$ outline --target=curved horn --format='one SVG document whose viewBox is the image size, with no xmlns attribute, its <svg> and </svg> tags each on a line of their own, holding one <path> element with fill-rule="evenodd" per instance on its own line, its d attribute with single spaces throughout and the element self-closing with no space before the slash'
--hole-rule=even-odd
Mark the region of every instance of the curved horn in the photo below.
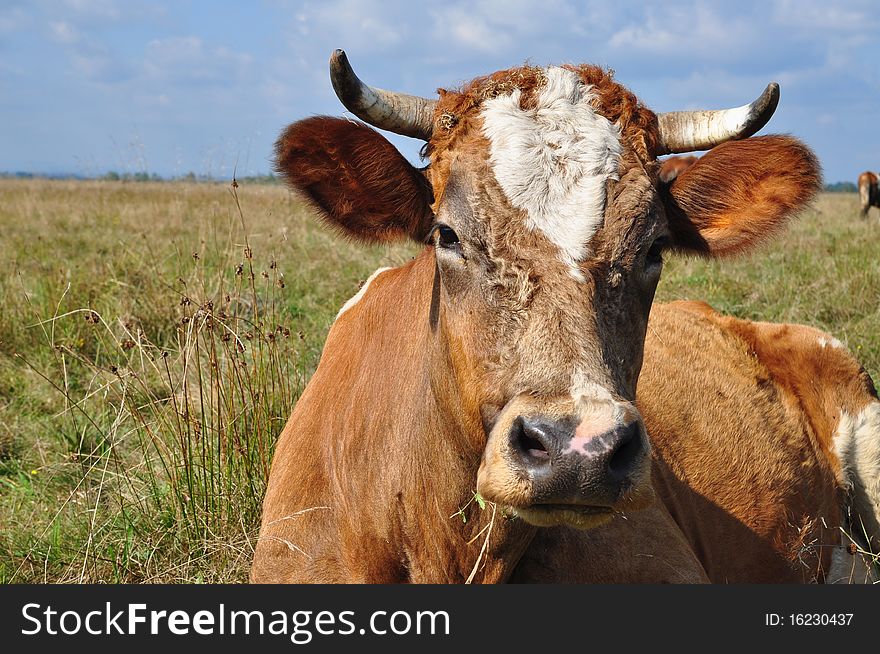
<svg viewBox="0 0 880 654">
<path fill-rule="evenodd" d="M 725 141 L 746 138 L 756 133 L 767 123 L 777 107 L 779 99 L 779 85 L 773 81 L 754 102 L 735 108 L 723 110 L 688 111 L 663 113 L 658 115 L 660 142 L 655 155 L 689 152 L 709 149 Z"/>
<path fill-rule="evenodd" d="M 333 87 L 339 99 L 347 109 L 366 122 L 381 129 L 427 141 L 429 140 L 433 129 L 433 115 L 437 101 L 371 87 L 363 83 L 353 71 L 343 50 L 337 48 L 330 57 L 330 76 Z"/>
</svg>

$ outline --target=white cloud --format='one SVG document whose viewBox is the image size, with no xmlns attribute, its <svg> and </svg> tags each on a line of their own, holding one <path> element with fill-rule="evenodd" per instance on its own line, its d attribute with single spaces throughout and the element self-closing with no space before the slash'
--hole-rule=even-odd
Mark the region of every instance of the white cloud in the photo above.
<svg viewBox="0 0 880 654">
<path fill-rule="evenodd" d="M 10 34 L 24 29 L 30 21 L 30 16 L 25 12 L 24 8 L 17 6 L 8 6 L 0 8 L 0 34 Z"/>
<path fill-rule="evenodd" d="M 442 7 L 431 11 L 434 24 L 434 36 L 439 40 L 447 37 L 453 46 L 462 47 L 472 50 L 497 53 L 508 50 L 511 44 L 511 35 L 491 25 L 486 18 L 476 13 L 460 7 Z"/>
<path fill-rule="evenodd" d="M 660 13 L 648 7 L 640 21 L 628 23 L 611 35 L 608 43 L 612 50 L 629 54 L 634 51 L 654 55 L 673 57 L 677 60 L 681 58 L 691 58 L 696 61 L 708 59 L 732 58 L 752 47 L 758 27 L 743 18 L 721 17 L 708 6 L 700 4 L 696 6 L 665 6 Z"/>
<path fill-rule="evenodd" d="M 95 38 L 86 36 L 70 22 L 65 20 L 53 20 L 48 23 L 49 34 L 51 39 L 65 50 L 70 68 L 83 78 L 95 82 L 113 82 L 126 78 L 129 74 L 125 63 L 113 57 L 108 47 Z"/>
<path fill-rule="evenodd" d="M 154 39 L 147 44 L 143 65 L 144 73 L 153 80 L 185 80 L 208 82 L 231 81 L 243 78 L 254 62 L 251 54 L 236 52 L 224 46 L 209 46 L 199 37 L 191 35 L 180 37 L 170 37 L 162 39 Z"/>
<path fill-rule="evenodd" d="M 112 0 L 63 0 L 62 5 L 76 13 L 90 15 L 100 16 L 109 19 L 117 19 L 121 13 L 119 3 Z"/>
<path fill-rule="evenodd" d="M 863 33 L 867 30 L 874 31 L 880 26 L 876 1 L 864 2 L 848 0 L 838 0 L 832 3 L 825 0 L 773 0 L 771 16 L 775 22 L 818 35 L 826 35 L 830 32 L 853 33 Z"/>
<path fill-rule="evenodd" d="M 49 25 L 52 36 L 55 41 L 64 44 L 72 44 L 79 41 L 80 37 L 77 31 L 70 23 L 63 21 L 52 21 Z"/>
<path fill-rule="evenodd" d="M 432 34 L 436 42 L 448 47 L 460 47 L 472 52 L 490 53 L 497 56 L 513 51 L 536 39 L 549 41 L 569 38 L 574 34 L 588 34 L 591 26 L 602 26 L 602 22 L 596 20 L 597 13 L 590 4 L 576 4 L 563 0 L 546 0 L 540 3 L 527 0 L 481 0 L 477 2 L 454 2 L 438 3 L 427 10 L 432 20 Z"/>
<path fill-rule="evenodd" d="M 200 59 L 204 57 L 203 40 L 198 36 L 186 36 L 184 37 L 171 37 L 163 39 L 154 39 L 148 42 L 146 50 L 148 66 L 152 65 L 160 68 L 170 65 L 175 65 L 185 60 Z"/>
<path fill-rule="evenodd" d="M 73 57 L 73 63 L 76 70 L 84 77 L 97 81 L 103 81 L 113 77 L 114 72 L 114 63 L 111 58 L 105 50 L 94 50 L 90 51 L 84 51 L 77 53 Z"/>
<path fill-rule="evenodd" d="M 64 14 L 71 20 L 84 23 L 126 23 L 139 22 L 160 18 L 166 15 L 166 9 L 158 3 L 147 0 L 64 0 L 53 8 L 52 14 Z"/>
<path fill-rule="evenodd" d="M 383 24 L 383 21 L 371 16 L 359 18 L 357 25 L 359 30 L 377 45 L 386 47 L 398 44 L 401 40 L 401 35 L 389 24 Z"/>
<path fill-rule="evenodd" d="M 291 12 L 294 23 L 294 30 L 299 37 L 310 37 L 305 43 L 299 38 L 290 39 L 290 43 L 294 49 L 301 50 L 320 42 L 335 41 L 331 48 L 340 47 L 354 49 L 368 53 L 388 50 L 400 45 L 406 34 L 412 34 L 408 18 L 413 14 L 413 3 L 397 0 L 383 2 L 374 0 L 327 0 L 314 2 L 294 2 L 296 10 Z"/>
</svg>

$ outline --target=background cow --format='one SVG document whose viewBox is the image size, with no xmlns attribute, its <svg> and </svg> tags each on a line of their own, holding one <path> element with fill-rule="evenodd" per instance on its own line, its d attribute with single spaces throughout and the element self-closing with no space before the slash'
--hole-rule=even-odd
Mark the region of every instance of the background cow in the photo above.
<svg viewBox="0 0 880 654">
<path fill-rule="evenodd" d="M 878 187 L 878 175 L 870 171 L 866 171 L 861 173 L 858 179 L 858 186 L 860 202 L 860 217 L 866 218 L 871 206 L 880 208 L 880 187 Z"/>
<path fill-rule="evenodd" d="M 483 582 L 507 579 L 539 526 L 597 527 L 652 503 L 651 460 L 643 420 L 634 402 L 649 311 L 666 248 L 717 256 L 743 251 L 776 231 L 813 196 L 819 184 L 819 168 L 811 151 L 790 136 L 747 138 L 768 121 L 779 96 L 774 84 L 753 104 L 725 112 L 681 112 L 657 116 L 596 66 L 520 67 L 477 79 L 458 91 L 441 91 L 438 102 L 389 93 L 362 85 L 339 50 L 330 61 L 334 88 L 349 109 L 377 126 L 426 140 L 430 167 L 416 170 L 377 132 L 355 121 L 318 117 L 290 125 L 277 142 L 277 168 L 332 226 L 353 238 L 373 243 L 408 238 L 428 244 L 412 263 L 379 273 L 332 326 L 317 370 L 279 438 L 266 494 L 262 529 L 252 571 L 253 581 L 464 581 L 475 571 L 472 552 L 462 544 L 485 535 Z M 658 187 L 658 154 L 714 148 L 667 187 Z M 519 520 L 492 520 L 471 501 L 474 483 L 483 498 Z"/>
<path fill-rule="evenodd" d="M 670 156 L 662 160 L 660 165 L 659 178 L 661 182 L 668 183 L 672 181 L 682 172 L 694 163 L 699 158 L 693 155 L 685 156 Z"/>
</svg>

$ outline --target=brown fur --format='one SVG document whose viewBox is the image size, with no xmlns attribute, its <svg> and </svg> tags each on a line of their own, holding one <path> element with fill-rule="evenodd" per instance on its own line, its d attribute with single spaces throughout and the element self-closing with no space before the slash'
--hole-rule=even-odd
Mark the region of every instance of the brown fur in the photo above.
<svg viewBox="0 0 880 654">
<path fill-rule="evenodd" d="M 859 175 L 858 182 L 858 189 L 860 200 L 860 216 L 863 218 L 867 217 L 869 210 L 872 206 L 880 208 L 880 185 L 878 185 L 878 176 L 874 173 L 870 171 L 865 171 Z"/>
<path fill-rule="evenodd" d="M 422 241 L 427 237 L 432 219 L 429 207 L 431 203 L 431 190 L 422 173 L 416 169 L 383 137 L 367 125 L 351 120 L 318 116 L 289 125 L 276 142 L 276 169 L 292 187 L 312 203 L 329 225 L 358 240 L 371 242 L 400 240 L 407 237 Z"/>
<path fill-rule="evenodd" d="M 452 367 L 424 358 L 430 353 L 428 320 L 434 263 L 430 248 L 413 262 L 375 278 L 365 299 L 350 308 L 331 328 L 319 366 L 279 438 L 264 504 L 263 526 L 251 575 L 258 582 L 465 582 L 479 559 L 483 539 L 478 536 L 491 520 L 492 511 L 481 511 L 472 496 L 482 445 L 468 440 L 481 429 L 479 410 L 472 399 L 476 392 L 468 378 L 450 378 Z M 506 581 L 534 529 L 518 521 L 511 521 L 497 513 L 484 566 L 479 569 L 478 582 Z M 457 357 L 463 354 L 455 347 L 441 356 Z M 339 390 L 345 388 L 345 401 L 340 403 Z M 448 405 L 437 405 L 435 397 Z"/>
<path fill-rule="evenodd" d="M 823 347 L 820 339 L 832 340 L 830 336 L 806 326 L 752 322 L 722 316 L 703 303 L 677 303 L 653 306 L 637 402 L 648 426 L 655 455 L 654 482 L 658 492 L 687 537 L 713 582 L 788 582 L 821 581 L 829 570 L 831 552 L 844 541 L 839 528 L 847 526 L 841 508 L 844 499 L 840 468 L 832 441 L 842 410 L 854 415 L 876 398 L 871 380 L 850 354 L 841 348 Z"/>
<path fill-rule="evenodd" d="M 517 565 L 510 579 L 511 583 L 687 583 L 691 584 L 708 583 L 709 578 L 686 537 L 670 515 L 664 504 L 657 502 L 649 508 L 619 516 L 607 525 L 586 531 L 563 527 L 539 529 Z"/>
<path fill-rule="evenodd" d="M 736 254 L 777 233 L 796 209 L 805 205 L 821 187 L 821 174 L 815 155 L 795 138 L 779 136 L 763 136 L 724 143 L 714 148 L 677 177 L 669 189 L 667 214 L 677 246 L 719 256 Z"/>
</svg>

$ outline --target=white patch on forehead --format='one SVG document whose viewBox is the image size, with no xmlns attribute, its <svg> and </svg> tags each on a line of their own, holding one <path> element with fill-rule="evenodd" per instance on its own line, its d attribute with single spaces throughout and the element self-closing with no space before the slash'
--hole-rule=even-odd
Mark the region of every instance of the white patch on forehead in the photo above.
<svg viewBox="0 0 880 654">
<path fill-rule="evenodd" d="M 355 295 L 347 301 L 339 311 L 336 317 L 336 321 L 347 311 L 362 299 L 366 293 L 371 282 L 382 273 L 392 268 L 388 267 L 381 267 L 374 272 L 365 282 L 363 285 Z"/>
<path fill-rule="evenodd" d="M 576 264 L 584 258 L 588 241 L 602 224 L 605 205 L 605 186 L 608 179 L 617 179 L 619 162 L 622 151 L 620 129 L 594 110 L 590 103 L 595 98 L 590 86 L 583 84 L 576 73 L 560 67 L 548 67 L 546 71 L 546 84 L 540 89 L 535 109 L 520 109 L 521 90 L 517 89 L 510 94 L 485 101 L 482 112 L 484 131 L 490 142 L 490 159 L 496 179 L 513 207 L 526 210 L 528 227 L 542 231 L 559 248 L 561 257 L 577 277 L 581 275 Z"/>
</svg>

